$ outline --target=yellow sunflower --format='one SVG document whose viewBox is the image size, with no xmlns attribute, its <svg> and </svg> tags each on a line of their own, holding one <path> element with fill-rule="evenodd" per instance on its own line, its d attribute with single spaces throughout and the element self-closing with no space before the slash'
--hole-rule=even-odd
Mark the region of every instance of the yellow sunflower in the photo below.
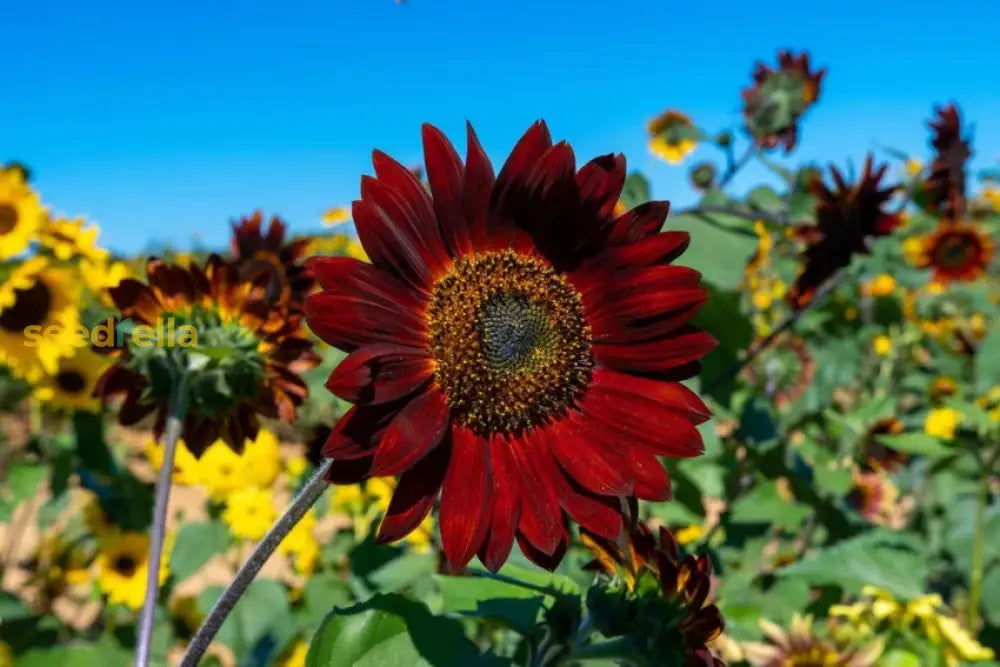
<svg viewBox="0 0 1000 667">
<path fill-rule="evenodd" d="M 227 500 L 227 507 L 223 514 L 223 518 L 235 536 L 255 541 L 261 539 L 276 520 L 278 516 L 272 492 L 268 489 L 259 489 L 247 486 L 230 494 Z"/>
<path fill-rule="evenodd" d="M 335 513 L 345 514 L 354 519 L 354 529 L 357 540 L 364 539 L 368 532 L 372 521 L 379 516 L 384 516 L 389 506 L 397 481 L 391 477 L 375 477 L 367 480 L 362 484 L 336 486 L 331 497 L 331 510 Z M 428 514 L 415 530 L 406 536 L 405 540 L 417 553 L 425 553 L 431 549 L 435 523 L 432 515 Z"/>
<path fill-rule="evenodd" d="M 0 166 L 0 260 L 14 257 L 26 250 L 45 219 L 45 213 L 38 196 L 25 181 L 23 171 L 17 168 L 5 167 Z"/>
<path fill-rule="evenodd" d="M 57 259 L 65 261 L 75 257 L 86 258 L 91 260 L 102 261 L 107 258 L 109 252 L 97 246 L 97 240 L 100 230 L 95 224 L 85 228 L 85 221 L 82 217 L 72 220 L 64 218 L 57 218 L 46 221 L 42 226 L 39 233 L 39 240 L 44 247 L 49 249 Z"/>
<path fill-rule="evenodd" d="M 201 483 L 202 479 L 198 461 L 186 446 L 183 440 L 179 440 L 177 444 L 174 461 L 173 482 L 178 485 L 185 486 L 193 486 Z M 163 463 L 163 447 L 151 438 L 147 443 L 145 449 L 146 456 L 153 467 L 158 473 Z"/>
<path fill-rule="evenodd" d="M 953 439 L 956 431 L 962 420 L 962 414 L 958 411 L 949 407 L 943 407 L 929 410 L 924 423 L 924 430 L 926 434 L 948 441 Z"/>
<path fill-rule="evenodd" d="M 241 457 L 237 454 L 222 440 L 217 440 L 207 449 L 199 460 L 200 480 L 209 492 L 213 499 L 219 501 L 224 500 L 233 492 L 248 486 L 247 467 Z"/>
<path fill-rule="evenodd" d="M 697 142 L 694 138 L 695 134 L 694 126 L 686 115 L 673 110 L 667 110 L 650 121 L 647 128 L 649 136 L 649 148 L 652 153 L 669 164 L 674 165 L 680 164 L 697 146 Z"/>
<path fill-rule="evenodd" d="M 56 373 L 44 375 L 34 386 L 34 396 L 40 401 L 52 404 L 57 407 L 89 412 L 97 412 L 100 407 L 100 400 L 93 395 L 96 384 L 107 368 L 108 362 L 106 358 L 93 352 L 88 348 L 77 348 L 73 355 L 59 358 Z"/>
<path fill-rule="evenodd" d="M 296 571 L 305 576 L 309 576 L 314 572 L 320 556 L 320 546 L 314 534 L 315 527 L 317 522 L 315 512 L 311 509 L 295 526 L 279 546 L 279 552 L 294 558 Z"/>
<path fill-rule="evenodd" d="M 35 257 L 20 264 L 0 287 L 0 362 L 6 363 L 14 374 L 33 382 L 46 373 L 53 374 L 58 373 L 58 359 L 63 356 L 70 356 L 87 343 L 81 332 L 77 304 L 80 290 L 68 271 L 51 267 L 45 258 Z"/>
<path fill-rule="evenodd" d="M 108 598 L 109 604 L 122 604 L 134 610 L 140 609 L 144 598 L 148 573 L 148 561 L 149 539 L 145 533 L 124 533 L 110 538 L 103 544 L 97 558 L 98 576 L 98 587 Z M 167 565 L 170 548 L 168 543 L 165 547 L 159 574 L 159 584 L 163 585 L 169 574 Z"/>
<path fill-rule="evenodd" d="M 132 276 L 132 272 L 127 263 L 120 261 L 109 261 L 105 259 L 95 259 L 84 257 L 77 262 L 82 281 L 88 291 L 97 297 L 102 304 L 109 307 L 113 305 L 113 301 L 107 291 L 118 286 L 121 281 Z"/>
<path fill-rule="evenodd" d="M 279 443 L 277 437 L 271 432 L 265 429 L 260 429 L 255 439 L 246 441 L 244 452 L 242 456 L 247 472 L 247 479 L 252 483 L 261 487 L 271 486 L 282 470 Z"/>
</svg>

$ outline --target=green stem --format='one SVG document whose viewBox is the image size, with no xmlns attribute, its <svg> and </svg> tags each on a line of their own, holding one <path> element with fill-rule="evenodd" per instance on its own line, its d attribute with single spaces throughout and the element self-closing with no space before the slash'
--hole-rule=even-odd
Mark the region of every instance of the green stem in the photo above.
<svg viewBox="0 0 1000 667">
<path fill-rule="evenodd" d="M 978 617 L 982 591 L 984 566 L 985 528 L 986 507 L 988 500 L 988 496 L 990 472 L 989 466 L 984 466 L 982 470 L 978 489 L 974 529 L 970 578 L 970 590 L 968 612 L 968 629 L 974 633 L 978 623 Z"/>
</svg>

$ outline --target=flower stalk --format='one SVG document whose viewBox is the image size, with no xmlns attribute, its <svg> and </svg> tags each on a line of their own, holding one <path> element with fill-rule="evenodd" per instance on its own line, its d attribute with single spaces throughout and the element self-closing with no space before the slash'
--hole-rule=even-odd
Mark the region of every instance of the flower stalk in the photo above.
<svg viewBox="0 0 1000 667">
<path fill-rule="evenodd" d="M 984 570 L 984 561 L 986 508 L 988 500 L 990 466 L 984 466 L 981 473 L 977 494 L 970 573 L 970 587 L 968 611 L 968 628 L 970 632 L 974 632 L 978 624 L 979 609 L 982 597 L 982 589 Z"/>
<path fill-rule="evenodd" d="M 272 526 L 215 604 L 189 645 L 180 664 L 181 667 L 196 667 L 236 604 L 279 545 L 314 504 L 327 486 L 326 476 L 333 462 L 333 459 L 325 459 L 276 523 Z"/>
</svg>

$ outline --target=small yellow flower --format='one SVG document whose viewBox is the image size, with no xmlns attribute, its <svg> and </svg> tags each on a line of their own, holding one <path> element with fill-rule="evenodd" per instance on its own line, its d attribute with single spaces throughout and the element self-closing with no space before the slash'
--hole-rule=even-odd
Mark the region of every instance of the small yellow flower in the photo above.
<svg viewBox="0 0 1000 667">
<path fill-rule="evenodd" d="M 986 184 L 980 194 L 990 205 L 995 212 L 1000 212 L 1000 186 L 990 184 Z"/>
<path fill-rule="evenodd" d="M 230 494 L 227 499 L 227 506 L 223 514 L 223 519 L 229 526 L 233 534 L 238 537 L 256 541 L 262 538 L 277 518 L 273 495 L 269 489 L 260 489 L 249 487 L 240 489 Z"/>
<path fill-rule="evenodd" d="M 141 608 L 146 589 L 146 581 L 148 574 L 149 537 L 143 533 L 123 533 L 108 538 L 102 545 L 96 561 L 98 572 L 97 586 L 108 598 L 109 604 L 122 604 L 134 610 Z M 164 548 L 159 575 L 160 586 L 166 581 L 169 573 L 167 565 L 170 551 L 169 541 Z"/>
<path fill-rule="evenodd" d="M 281 663 L 281 667 L 305 667 L 309 648 L 309 643 L 303 640 L 297 640 Z"/>
<path fill-rule="evenodd" d="M 669 164 L 674 165 L 680 164 L 697 146 L 696 140 L 682 136 L 674 136 L 694 128 L 688 116 L 676 111 L 668 110 L 655 118 L 648 124 L 649 140 L 649 148 L 652 153 Z"/>
<path fill-rule="evenodd" d="M 685 545 L 690 544 L 699 540 L 704 536 L 704 531 L 701 525 L 697 524 L 692 524 L 677 530 L 674 534 L 675 538 L 680 545 Z"/>
<path fill-rule="evenodd" d="M 962 419 L 962 414 L 953 408 L 945 407 L 930 410 L 927 415 L 924 425 L 925 433 L 945 440 L 950 440 L 954 438 L 955 432 Z"/>
<path fill-rule="evenodd" d="M 247 467 L 242 459 L 222 440 L 216 440 L 205 452 L 199 461 L 200 480 L 215 500 L 220 501 L 225 499 L 230 493 L 246 487 L 249 483 L 247 475 Z"/>
<path fill-rule="evenodd" d="M 864 286 L 864 290 L 866 294 L 876 297 L 885 297 L 891 295 L 894 291 L 896 287 L 896 282 L 891 275 L 883 273 L 878 275 Z"/>
<path fill-rule="evenodd" d="M 889 355 L 892 349 L 893 345 L 891 338 L 885 335 L 878 335 L 872 339 L 872 347 L 875 353 L 879 356 L 885 357 Z"/>
<path fill-rule="evenodd" d="M 943 294 L 947 291 L 947 287 L 944 283 L 937 281 L 931 281 L 927 283 L 926 289 L 927 293 L 931 295 L 938 296 Z"/>
<path fill-rule="evenodd" d="M 341 224 L 350 220 L 351 218 L 351 214 L 350 210 L 342 206 L 337 206 L 329 209 L 323 214 L 322 219 L 323 224 L 330 226 Z"/>
<path fill-rule="evenodd" d="M 294 558 L 296 570 L 305 576 L 309 576 L 314 572 L 320 556 L 320 546 L 314 534 L 315 527 L 317 522 L 314 511 L 310 510 L 295 526 L 278 547 L 279 552 Z"/>
<path fill-rule="evenodd" d="M 333 489 L 330 499 L 331 511 L 335 513 L 354 515 L 363 512 L 365 503 L 365 494 L 360 484 L 346 484 L 344 485 L 336 485 Z"/>
<path fill-rule="evenodd" d="M 183 486 L 193 486 L 201 483 L 202 479 L 199 462 L 189 450 L 183 440 L 179 440 L 175 449 L 173 477 L 173 483 Z M 145 449 L 146 458 L 158 473 L 163 464 L 163 447 L 151 438 L 147 443 Z"/>
<path fill-rule="evenodd" d="M 773 297 L 771 291 L 759 290 L 752 293 L 752 303 L 757 310 L 767 310 L 773 302 Z"/>
<path fill-rule="evenodd" d="M 923 170 L 923 164 L 919 159 L 911 158 L 905 161 L 904 168 L 907 174 L 912 177 L 916 176 Z"/>
<path fill-rule="evenodd" d="M 301 454 L 296 454 L 287 458 L 286 463 L 286 471 L 288 475 L 295 479 L 301 478 L 309 468 L 310 465 L 307 457 Z"/>
<path fill-rule="evenodd" d="M 902 250 L 905 258 L 908 263 L 915 266 L 922 266 L 925 262 L 925 243 L 923 237 L 910 237 L 902 241 Z"/>
<path fill-rule="evenodd" d="M 281 469 L 281 460 L 280 449 L 277 437 L 271 432 L 261 428 L 253 441 L 247 440 L 242 458 L 247 471 L 246 476 L 249 481 L 257 486 L 264 487 L 271 486 L 280 473 Z"/>
<path fill-rule="evenodd" d="M 38 196 L 24 180 L 24 174 L 20 169 L 0 166 L 0 261 L 19 255 L 26 250 L 47 216 Z"/>
</svg>

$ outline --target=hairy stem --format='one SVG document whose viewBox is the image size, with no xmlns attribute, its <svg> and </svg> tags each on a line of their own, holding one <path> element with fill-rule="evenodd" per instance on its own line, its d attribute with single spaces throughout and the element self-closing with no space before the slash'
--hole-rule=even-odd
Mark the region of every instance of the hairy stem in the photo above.
<svg viewBox="0 0 1000 667">
<path fill-rule="evenodd" d="M 148 569 L 145 595 L 140 618 L 136 652 L 136 667 L 148 667 L 150 659 L 156 606 L 159 590 L 159 574 L 163 548 L 166 535 L 167 513 L 177 444 L 181 434 L 183 421 L 183 400 L 175 400 L 165 427 L 163 460 L 156 484 L 156 488 L 152 527 L 150 537 L 150 549 L 147 561 Z"/>
<path fill-rule="evenodd" d="M 282 541 L 315 503 L 327 486 L 326 476 L 332 463 L 332 459 L 326 459 L 318 468 L 287 509 L 255 548 L 249 558 L 240 569 L 233 580 L 215 604 L 195 636 L 190 643 L 181 662 L 181 667 L 196 667 L 233 608 Z"/>
</svg>

